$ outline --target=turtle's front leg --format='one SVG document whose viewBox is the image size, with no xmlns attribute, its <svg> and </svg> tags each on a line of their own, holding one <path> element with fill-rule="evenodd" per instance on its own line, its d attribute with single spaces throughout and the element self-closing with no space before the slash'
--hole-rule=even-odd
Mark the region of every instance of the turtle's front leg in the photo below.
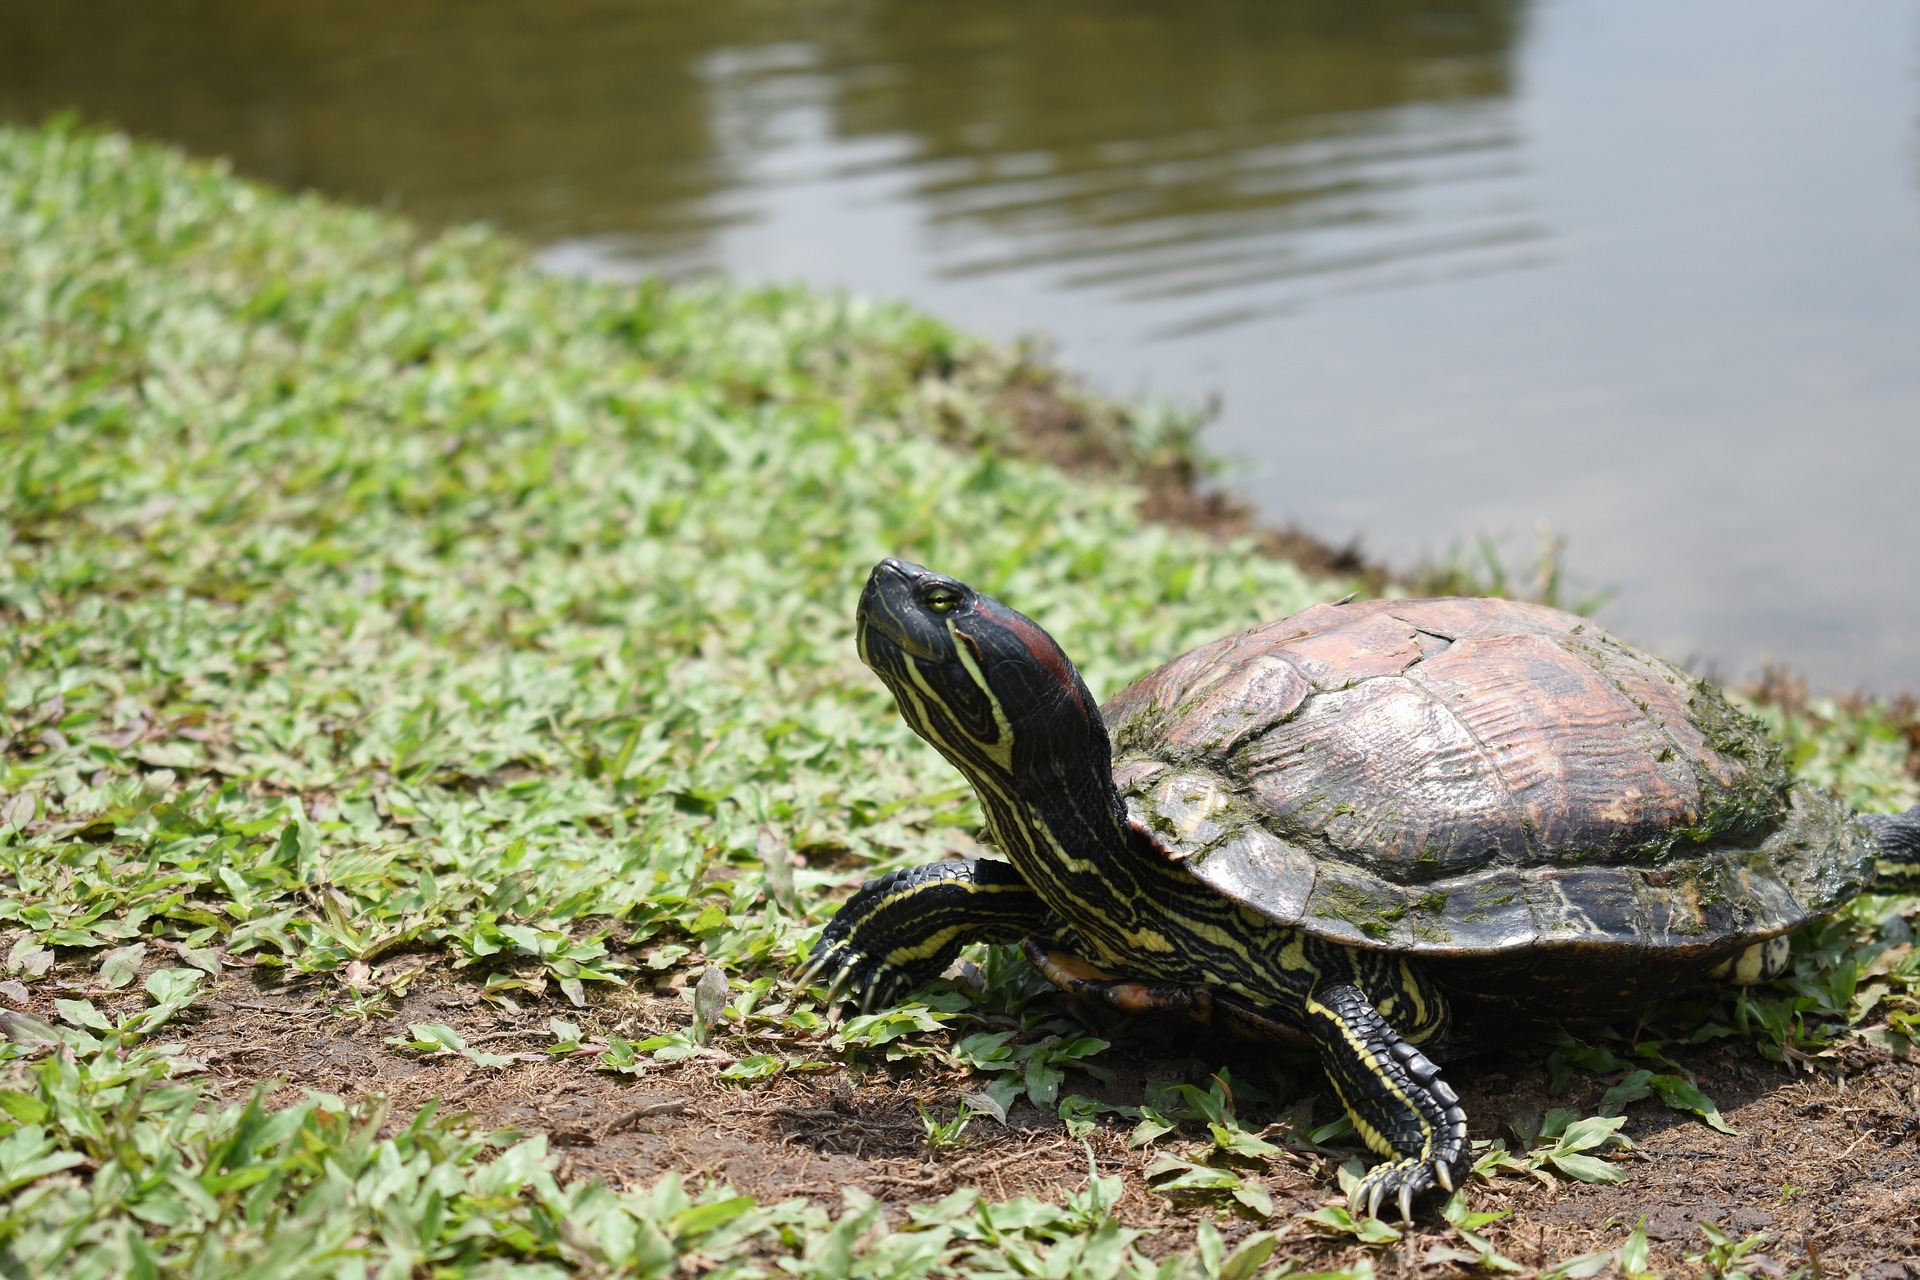
<svg viewBox="0 0 1920 1280">
<path fill-rule="evenodd" d="M 803 985 L 824 977 L 830 984 L 829 1005 L 844 991 L 864 1011 L 897 1002 L 916 987 L 938 976 L 968 942 L 1015 942 L 1028 934 L 1048 932 L 1049 914 L 1040 898 L 1010 864 L 988 858 L 912 866 L 866 883 L 843 905 L 826 927 L 800 980 Z"/>
<path fill-rule="evenodd" d="M 1324 1069 L 1366 1145 L 1386 1158 L 1367 1172 L 1354 1192 L 1354 1204 L 1376 1214 L 1382 1201 L 1396 1201 L 1403 1219 L 1410 1219 L 1413 1200 L 1436 1187 L 1450 1191 L 1464 1179 L 1469 1151 L 1466 1118 L 1453 1091 L 1440 1077 L 1438 1068 L 1390 1025 L 1349 975 L 1323 972 L 1303 1000 L 1302 1017 L 1319 1050 Z"/>
</svg>

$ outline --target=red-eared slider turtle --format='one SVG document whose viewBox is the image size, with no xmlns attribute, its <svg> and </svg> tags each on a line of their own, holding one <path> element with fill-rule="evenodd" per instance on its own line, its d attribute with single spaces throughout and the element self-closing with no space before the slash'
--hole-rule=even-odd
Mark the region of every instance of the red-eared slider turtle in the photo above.
<svg viewBox="0 0 1920 1280">
<path fill-rule="evenodd" d="M 1823 793 L 1793 781 L 1765 731 L 1704 684 L 1577 617 L 1546 607 L 1500 600 L 1447 599 L 1319 605 L 1176 657 L 1099 708 L 1061 648 L 1033 621 L 954 579 L 890 558 L 872 570 L 857 610 L 859 653 L 894 693 L 903 718 L 969 778 L 1007 860 L 950 861 L 905 869 L 862 886 L 824 930 L 810 969 L 871 1008 L 937 975 L 969 940 L 1018 941 L 1057 985 L 1127 1011 L 1187 1017 L 1233 1036 L 1311 1043 L 1363 1140 L 1382 1157 L 1355 1195 L 1370 1210 L 1460 1182 L 1468 1159 L 1467 1118 L 1421 1046 L 1449 1032 L 1453 1003 L 1546 1017 L 1598 1017 L 1638 1008 L 1733 962 L 1748 981 L 1778 972 L 1785 933 L 1862 892 L 1920 887 L 1920 805 L 1898 818 L 1857 817 Z"/>
</svg>

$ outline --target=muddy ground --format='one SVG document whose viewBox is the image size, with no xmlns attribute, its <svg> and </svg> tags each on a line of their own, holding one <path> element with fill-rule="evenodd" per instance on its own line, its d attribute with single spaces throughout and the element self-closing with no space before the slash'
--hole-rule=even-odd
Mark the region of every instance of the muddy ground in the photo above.
<svg viewBox="0 0 1920 1280">
<path fill-rule="evenodd" d="M 428 1103 L 471 1116 L 476 1127 L 547 1135 L 566 1175 L 599 1177 L 616 1186 L 643 1186 L 665 1171 L 723 1181 L 766 1202 L 799 1196 L 837 1207 L 846 1186 L 903 1207 L 971 1185 L 993 1198 L 1024 1194 L 1057 1200 L 1086 1184 L 1089 1156 L 1127 1187 L 1116 1213 L 1129 1226 L 1162 1228 L 1149 1251 L 1183 1248 L 1206 1217 L 1230 1238 L 1258 1228 L 1209 1208 L 1175 1206 L 1142 1177 L 1154 1153 L 1128 1149 L 1129 1121 L 1115 1119 L 1082 1145 L 1053 1116 L 1016 1108 L 1005 1126 L 976 1117 L 958 1148 L 930 1152 L 920 1110 L 948 1119 L 978 1079 L 925 1058 L 907 1068 L 838 1068 L 743 1086 L 719 1079 L 727 1052 L 621 1076 L 597 1070 L 598 1051 L 550 1058 L 548 1020 L 558 1014 L 595 1035 L 643 1036 L 686 1029 L 690 1005 L 676 992 L 617 991 L 583 1010 L 521 998 L 516 1006 L 481 995 L 479 980 L 430 956 L 399 956 L 382 967 L 418 969 L 405 996 L 372 1017 L 350 1014 L 351 994 L 339 979 L 282 985 L 261 969 L 227 967 L 196 1007 L 158 1037 L 203 1065 L 202 1081 L 219 1096 L 238 1102 L 260 1081 L 275 1082 L 271 1102 L 290 1103 L 310 1088 L 350 1098 L 387 1094 L 397 1124 Z M 1531 1268 L 1620 1245 L 1632 1224 L 1644 1220 L 1657 1270 L 1699 1275 L 1705 1221 L 1738 1238 L 1765 1231 L 1769 1240 L 1744 1263 L 1759 1275 L 1920 1276 L 1920 1067 L 1863 1046 L 1809 1070 L 1772 1064 L 1743 1042 L 1723 1041 L 1681 1058 L 1739 1133 L 1735 1138 L 1653 1103 L 1632 1107 L 1627 1129 L 1638 1150 L 1618 1156 L 1625 1181 L 1615 1187 L 1506 1177 L 1471 1189 L 1474 1209 L 1513 1211 L 1485 1232 L 1502 1254 Z M 1461 1245 L 1430 1206 L 1401 1243 L 1371 1250 L 1330 1238 L 1296 1216 L 1339 1200 L 1334 1171 L 1340 1155 L 1293 1149 L 1271 1162 L 1263 1180 L 1276 1197 L 1272 1226 L 1290 1225 L 1278 1253 L 1312 1270 L 1354 1265 L 1366 1251 L 1384 1277 L 1460 1274 L 1460 1265 L 1428 1256 Z M 1496 1136 L 1515 1111 L 1564 1105 L 1592 1115 L 1608 1081 L 1578 1075 L 1567 1094 L 1552 1098 L 1538 1053 L 1489 1052 L 1450 1067 L 1477 1139 Z M 1276 1104 L 1240 1104 L 1249 1127 L 1281 1118 L 1308 1096 L 1321 1119 L 1336 1115 L 1336 1103 L 1308 1066 L 1277 1077 L 1261 1056 L 1227 1047 L 1201 1059 L 1288 1094 Z M 1121 1041 L 1101 1059 L 1120 1068 L 1111 1084 L 1070 1077 L 1066 1088 L 1115 1102 L 1140 1103 L 1146 1078 L 1166 1053 L 1151 1037 Z M 387 1043 L 414 1023 L 446 1023 L 476 1049 L 519 1057 L 504 1068 L 480 1068 L 459 1055 L 421 1056 Z M 81 995 L 108 1009 L 140 1006 L 139 983 L 109 994 L 78 966 L 32 988 L 32 1013 L 54 1018 L 53 999 Z M 1289 1131 L 1278 1123 L 1266 1133 L 1284 1146 Z"/>
</svg>

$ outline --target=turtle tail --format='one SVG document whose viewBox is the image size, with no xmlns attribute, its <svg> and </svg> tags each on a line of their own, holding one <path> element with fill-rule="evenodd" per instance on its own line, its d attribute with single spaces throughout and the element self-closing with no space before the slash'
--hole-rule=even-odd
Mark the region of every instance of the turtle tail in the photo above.
<svg viewBox="0 0 1920 1280">
<path fill-rule="evenodd" d="M 1920 804 L 1899 815 L 1862 814 L 1860 818 L 1877 840 L 1878 847 L 1872 891 L 1890 893 L 1920 893 Z"/>
</svg>

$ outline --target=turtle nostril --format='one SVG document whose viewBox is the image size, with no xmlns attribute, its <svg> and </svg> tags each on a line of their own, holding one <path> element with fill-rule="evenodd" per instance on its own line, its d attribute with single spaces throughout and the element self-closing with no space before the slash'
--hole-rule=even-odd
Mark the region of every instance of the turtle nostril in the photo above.
<svg viewBox="0 0 1920 1280">
<path fill-rule="evenodd" d="M 875 575 L 888 574 L 895 576 L 909 584 L 916 584 L 928 578 L 938 576 L 922 565 L 892 557 L 887 557 L 876 566 Z"/>
</svg>

